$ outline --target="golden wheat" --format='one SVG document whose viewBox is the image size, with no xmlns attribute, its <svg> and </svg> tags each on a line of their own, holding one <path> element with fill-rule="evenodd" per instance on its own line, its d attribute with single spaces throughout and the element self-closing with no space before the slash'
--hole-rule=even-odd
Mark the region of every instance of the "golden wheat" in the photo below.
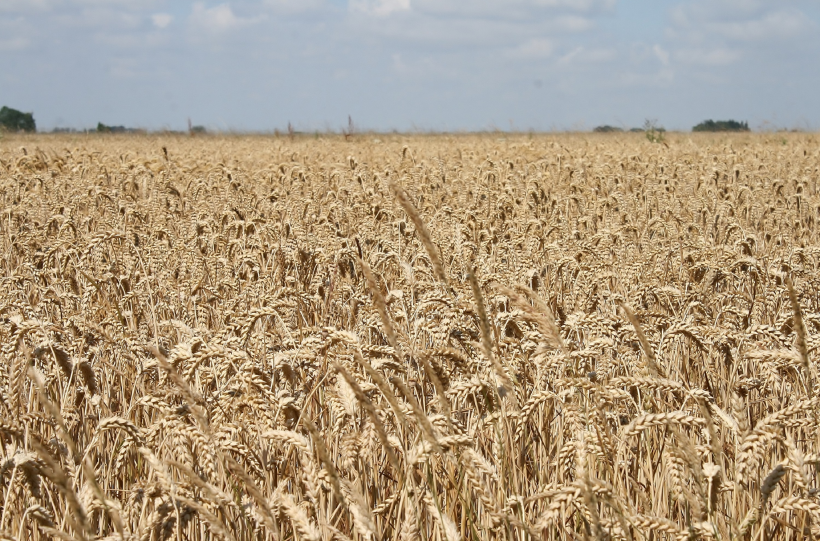
<svg viewBox="0 0 820 541">
<path fill-rule="evenodd" d="M 588 539 L 801 539 L 820 534 L 818 349 L 820 345 L 818 144 L 815 135 L 669 135 L 665 147 L 631 135 L 509 135 L 502 139 L 489 135 L 352 137 L 2 136 L 0 149 L 0 539 L 242 540 Z"/>
</svg>

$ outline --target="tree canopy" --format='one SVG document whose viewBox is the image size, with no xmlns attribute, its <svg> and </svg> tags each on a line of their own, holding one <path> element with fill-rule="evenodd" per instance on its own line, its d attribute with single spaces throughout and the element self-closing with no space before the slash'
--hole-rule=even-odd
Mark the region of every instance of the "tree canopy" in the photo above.
<svg viewBox="0 0 820 541">
<path fill-rule="evenodd" d="M 602 133 L 623 132 L 623 128 L 607 125 L 601 125 L 603 126 L 598 126 L 593 129 L 593 132 Z"/>
<path fill-rule="evenodd" d="M 709 119 L 698 124 L 692 128 L 693 132 L 745 132 L 750 131 L 747 121 L 740 122 L 733 120 L 724 120 L 716 121 Z"/>
<path fill-rule="evenodd" d="M 0 130 L 13 131 L 36 132 L 36 125 L 33 117 L 33 113 L 24 113 L 15 109 L 4 106 L 0 109 Z"/>
</svg>

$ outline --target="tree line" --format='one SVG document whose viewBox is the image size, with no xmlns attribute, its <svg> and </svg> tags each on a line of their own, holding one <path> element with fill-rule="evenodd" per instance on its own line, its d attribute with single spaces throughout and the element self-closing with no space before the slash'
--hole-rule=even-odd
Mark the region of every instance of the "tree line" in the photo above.
<svg viewBox="0 0 820 541">
<path fill-rule="evenodd" d="M 36 124 L 32 113 L 26 113 L 4 106 L 0 110 L 0 130 L 4 131 L 23 132 L 36 132 Z"/>
<path fill-rule="evenodd" d="M 696 125 L 692 128 L 692 132 L 747 132 L 751 131 L 746 121 L 726 120 L 714 120 L 708 119 Z M 601 133 L 623 132 L 627 131 L 634 132 L 642 132 L 647 131 L 646 125 L 642 128 L 632 128 L 627 130 L 620 127 L 608 125 L 602 125 L 594 128 L 592 132 Z M 661 127 L 656 127 L 656 131 L 666 131 Z"/>
<path fill-rule="evenodd" d="M 0 131 L 21 132 L 36 132 L 36 124 L 32 113 L 27 113 L 4 106 L 0 110 Z M 714 120 L 708 119 L 692 127 L 692 132 L 747 132 L 751 131 L 746 121 L 726 120 Z M 126 133 L 143 131 L 120 126 L 108 126 L 99 122 L 95 131 L 103 133 Z M 622 132 L 627 131 L 624 128 L 608 125 L 594 127 L 593 132 L 602 133 Z M 189 120 L 189 130 L 192 134 L 205 132 L 205 128 L 201 126 L 190 126 Z M 629 132 L 648 132 L 647 123 L 641 128 L 630 128 Z M 655 126 L 653 121 L 652 126 L 652 132 L 665 132 L 664 128 Z M 350 131 L 352 134 L 352 120 L 349 119 L 350 125 Z M 348 138 L 348 131 L 343 132 Z"/>
</svg>

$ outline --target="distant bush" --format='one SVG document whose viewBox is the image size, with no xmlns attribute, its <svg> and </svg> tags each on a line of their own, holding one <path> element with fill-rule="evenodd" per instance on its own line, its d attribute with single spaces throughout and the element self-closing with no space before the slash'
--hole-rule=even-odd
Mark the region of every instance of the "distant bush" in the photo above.
<svg viewBox="0 0 820 541">
<path fill-rule="evenodd" d="M 33 113 L 26 113 L 4 106 L 0 110 L 0 130 L 19 132 L 36 132 L 36 125 L 33 117 Z"/>
<path fill-rule="evenodd" d="M 109 126 L 99 122 L 98 123 L 96 131 L 100 133 L 121 133 L 126 131 L 126 128 L 123 126 Z"/>
<path fill-rule="evenodd" d="M 747 122 L 739 122 L 734 120 L 714 121 L 710 119 L 698 124 L 692 128 L 692 132 L 748 132 L 750 129 Z"/>
<path fill-rule="evenodd" d="M 98 123 L 96 131 L 99 133 L 144 133 L 144 130 L 135 128 L 129 128 L 122 126 L 109 126 L 99 122 Z"/>
<path fill-rule="evenodd" d="M 647 119 L 644 124 L 642 131 L 644 132 L 646 137 L 650 142 L 663 144 L 663 145 L 669 147 L 665 140 L 665 133 L 666 131 L 664 127 L 658 125 L 656 120 L 652 119 Z"/>
<path fill-rule="evenodd" d="M 608 125 L 603 125 L 594 128 L 592 132 L 605 133 L 621 132 L 625 131 L 622 128 Z"/>
</svg>

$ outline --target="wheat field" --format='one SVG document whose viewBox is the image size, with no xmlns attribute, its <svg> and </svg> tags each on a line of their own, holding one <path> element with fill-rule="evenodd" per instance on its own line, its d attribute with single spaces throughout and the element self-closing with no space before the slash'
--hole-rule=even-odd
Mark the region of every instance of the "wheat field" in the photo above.
<svg viewBox="0 0 820 541">
<path fill-rule="evenodd" d="M 0 139 L 0 320 L 0 539 L 131 540 L 562 540 L 796 540 L 820 536 L 818 351 L 820 345 L 818 141 L 812 134 L 674 135 L 655 145 L 641 135 L 359 135 L 352 137 L 6 135 Z"/>
</svg>

